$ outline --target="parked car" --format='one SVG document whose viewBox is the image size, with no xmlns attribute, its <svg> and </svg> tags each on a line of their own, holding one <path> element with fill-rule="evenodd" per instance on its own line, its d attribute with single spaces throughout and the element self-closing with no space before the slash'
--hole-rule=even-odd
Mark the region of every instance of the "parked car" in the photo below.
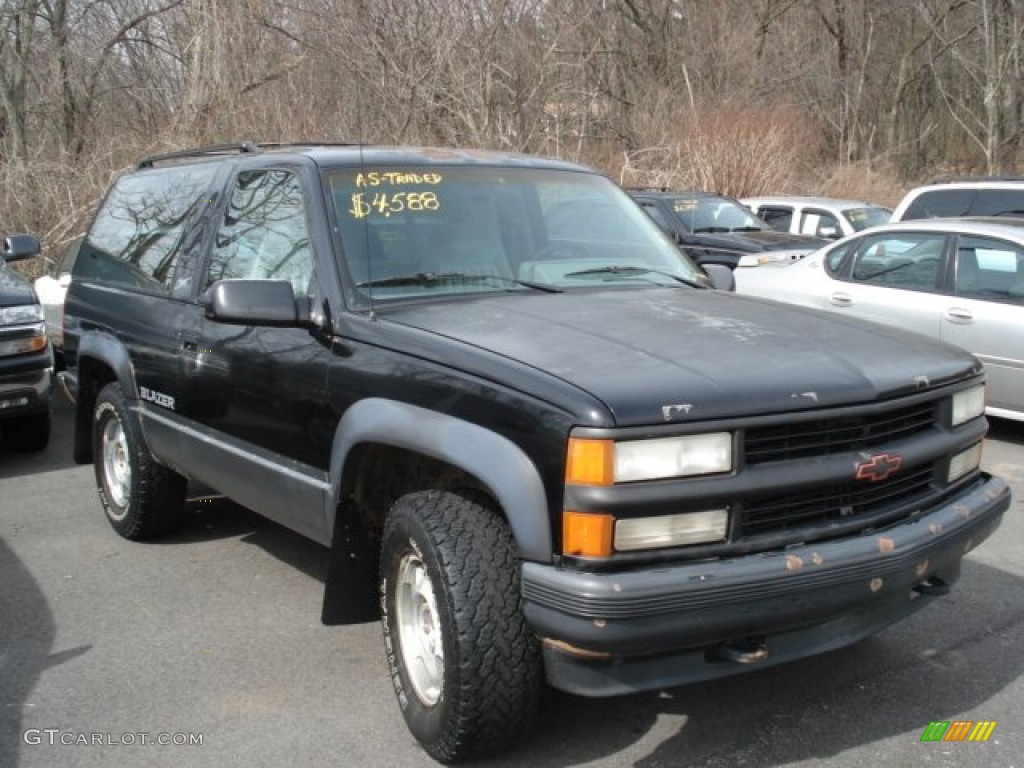
<svg viewBox="0 0 1024 768">
<path fill-rule="evenodd" d="M 65 294 L 71 279 L 71 274 L 83 236 L 79 235 L 66 244 L 57 258 L 45 274 L 35 280 L 34 286 L 45 315 L 46 332 L 54 351 L 55 363 L 58 369 L 63 368 L 63 319 Z"/>
<path fill-rule="evenodd" d="M 48 444 L 50 433 L 50 401 L 53 366 L 51 349 L 46 337 L 43 312 L 32 286 L 25 278 L 7 267 L 8 263 L 32 257 L 40 252 L 40 242 L 33 234 L 11 234 L 1 241 L 0 260 L 0 431 L 4 444 L 30 451 L 42 450 Z"/>
<path fill-rule="evenodd" d="M 825 239 L 797 234 L 788 234 L 774 230 L 735 199 L 705 191 L 677 191 L 642 189 L 626 190 L 669 236 L 693 259 L 701 265 L 716 264 L 731 268 L 795 260 L 826 243 Z"/>
<path fill-rule="evenodd" d="M 911 189 L 893 211 L 892 221 L 896 222 L 914 219 L 976 216 L 991 217 L 1024 217 L 1024 177 L 981 177 L 977 178 L 944 180 Z"/>
<path fill-rule="evenodd" d="M 919 220 L 887 225 L 842 240 L 791 265 L 737 272 L 737 291 L 830 311 L 911 330 L 958 345 L 975 354 L 985 365 L 988 375 L 987 412 L 994 416 L 1024 421 L 1024 220 L 996 218 Z"/>
<path fill-rule="evenodd" d="M 65 383 L 75 402 L 74 459 L 94 465 L 100 508 L 114 531 L 131 540 L 157 536 L 181 521 L 189 478 L 327 546 L 322 618 L 329 625 L 382 618 L 387 675 L 409 728 L 432 757 L 447 762 L 506 749 L 530 727 L 545 683 L 579 695 L 606 696 L 654 690 L 770 666 L 857 642 L 947 593 L 965 554 L 995 532 L 1010 504 L 1009 486 L 981 469 L 984 375 L 976 358 L 956 347 L 879 327 L 711 290 L 704 275 L 610 179 L 586 167 L 551 159 L 471 150 L 346 146 L 262 146 L 246 142 L 145 158 L 108 191 L 80 248 L 65 303 Z M 732 283 L 731 270 L 707 265 L 716 286 Z"/>
<path fill-rule="evenodd" d="M 808 235 L 828 240 L 836 240 L 874 226 L 889 222 L 892 211 L 885 207 L 861 201 L 822 197 L 775 196 L 739 198 L 741 202 L 773 228 L 780 231 Z"/>
</svg>

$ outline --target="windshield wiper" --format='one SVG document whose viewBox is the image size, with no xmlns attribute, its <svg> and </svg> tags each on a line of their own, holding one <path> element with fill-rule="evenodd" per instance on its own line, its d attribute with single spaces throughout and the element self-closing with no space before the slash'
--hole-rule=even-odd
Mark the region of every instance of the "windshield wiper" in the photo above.
<svg viewBox="0 0 1024 768">
<path fill-rule="evenodd" d="M 712 226 L 710 227 L 702 227 L 693 229 L 692 233 L 696 234 L 711 233 L 728 233 L 730 230 L 726 227 Z"/>
<path fill-rule="evenodd" d="M 560 293 L 564 291 L 555 286 L 496 275 L 488 275 L 472 274 L 461 272 L 444 272 L 440 273 L 426 272 L 418 272 L 370 280 L 357 283 L 357 287 L 390 287 L 413 286 L 427 286 L 445 283 L 477 283 L 487 281 L 498 281 L 522 286 L 549 293 Z"/>
<path fill-rule="evenodd" d="M 736 227 L 729 230 L 732 232 L 756 232 L 765 231 L 763 227 L 749 226 L 744 226 L 740 227 Z"/>
<path fill-rule="evenodd" d="M 669 278 L 677 282 L 696 288 L 705 289 L 709 286 L 698 280 L 688 278 L 665 271 L 644 267 L 628 265 L 612 265 L 608 266 L 586 269 L 565 274 L 566 278 L 594 275 L 624 275 L 655 274 Z"/>
</svg>

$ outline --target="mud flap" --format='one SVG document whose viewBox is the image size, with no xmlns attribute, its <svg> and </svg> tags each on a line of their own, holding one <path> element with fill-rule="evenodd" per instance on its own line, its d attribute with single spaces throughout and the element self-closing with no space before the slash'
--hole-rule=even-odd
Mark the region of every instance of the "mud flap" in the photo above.
<svg viewBox="0 0 1024 768">
<path fill-rule="evenodd" d="M 378 553 L 369 540 L 361 526 L 351 524 L 347 517 L 339 514 L 335 523 L 326 582 L 322 615 L 322 622 L 327 625 L 356 624 L 379 620 L 380 615 L 377 584 Z"/>
</svg>

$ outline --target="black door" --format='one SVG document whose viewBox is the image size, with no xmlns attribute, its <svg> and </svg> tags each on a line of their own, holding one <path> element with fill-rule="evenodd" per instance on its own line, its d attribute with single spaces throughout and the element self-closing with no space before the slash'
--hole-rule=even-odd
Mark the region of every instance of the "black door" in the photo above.
<svg viewBox="0 0 1024 768">
<path fill-rule="evenodd" d="M 261 327 L 211 321 L 204 316 L 201 302 L 196 307 L 195 331 L 182 341 L 186 358 L 184 392 L 187 412 L 202 429 L 193 438 L 193 450 L 207 455 L 210 484 L 247 506 L 321 541 L 327 537 L 323 500 L 327 488 L 327 467 L 334 424 L 326 398 L 326 374 L 331 345 L 327 336 L 302 328 Z M 221 279 L 287 280 L 299 299 L 315 289 L 314 255 L 310 243 L 306 201 L 299 171 L 285 168 L 242 170 L 237 176 L 212 243 L 208 267 L 201 291 Z"/>
</svg>

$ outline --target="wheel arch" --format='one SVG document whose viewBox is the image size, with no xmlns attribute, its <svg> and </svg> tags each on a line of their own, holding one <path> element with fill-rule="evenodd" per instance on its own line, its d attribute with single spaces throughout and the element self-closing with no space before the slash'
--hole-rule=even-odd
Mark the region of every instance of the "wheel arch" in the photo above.
<svg viewBox="0 0 1024 768">
<path fill-rule="evenodd" d="M 388 447 L 436 462 L 480 484 L 480 490 L 492 497 L 508 524 L 520 558 L 548 563 L 553 552 L 546 494 L 538 469 L 520 448 L 506 438 L 484 428 L 449 415 L 382 398 L 367 398 L 351 406 L 341 419 L 334 436 L 330 470 L 330 491 L 325 501 L 324 513 L 332 543 L 324 601 L 323 619 L 325 623 L 351 623 L 376 618 L 378 605 L 376 598 L 376 564 L 365 526 L 345 500 L 361 470 L 361 458 L 374 446 Z"/>
<path fill-rule="evenodd" d="M 353 405 L 342 418 L 335 433 L 330 470 L 331 502 L 325 513 L 330 527 L 340 497 L 346 465 L 354 448 L 363 443 L 382 443 L 432 458 L 458 468 L 481 481 L 507 517 L 521 558 L 548 562 L 552 555 L 552 542 L 545 489 L 537 468 L 519 447 L 506 438 L 477 425 L 451 416 L 411 405 L 381 398 L 367 398 Z"/>
<path fill-rule="evenodd" d="M 111 335 L 102 333 L 88 333 L 81 336 L 77 356 L 77 398 L 73 446 L 74 460 L 79 464 L 92 463 L 91 419 L 97 395 L 106 384 L 116 381 L 121 385 L 122 392 L 127 399 L 136 399 L 137 395 L 132 364 L 127 350 L 121 342 Z"/>
</svg>

